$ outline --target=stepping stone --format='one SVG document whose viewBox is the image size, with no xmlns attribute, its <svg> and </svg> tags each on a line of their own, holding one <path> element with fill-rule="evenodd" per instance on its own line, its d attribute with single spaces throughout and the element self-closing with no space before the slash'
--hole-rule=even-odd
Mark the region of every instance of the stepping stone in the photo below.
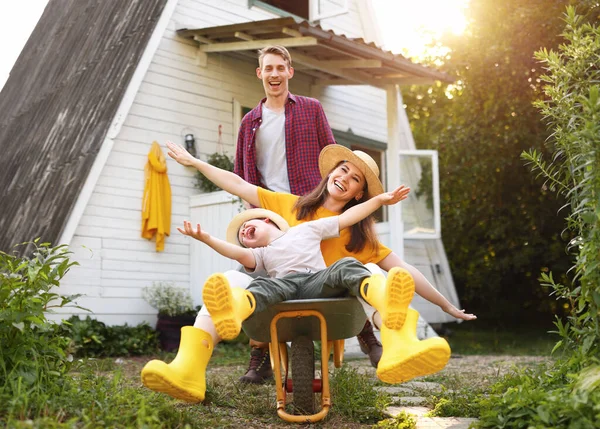
<svg viewBox="0 0 600 429">
<path fill-rule="evenodd" d="M 394 396 L 403 395 L 410 396 L 414 394 L 415 392 L 409 388 L 396 386 L 375 386 L 375 390 L 384 392 Z"/>
<path fill-rule="evenodd" d="M 471 424 L 478 419 L 470 418 L 446 417 L 421 417 L 417 419 L 416 429 L 468 429 Z"/>
<path fill-rule="evenodd" d="M 442 387 L 439 383 L 431 382 L 410 381 L 402 384 L 401 386 L 405 388 L 412 389 L 423 390 L 435 392 L 441 392 Z"/>
<path fill-rule="evenodd" d="M 423 416 L 431 411 L 431 409 L 427 407 L 421 406 L 389 406 L 384 412 L 392 417 L 398 416 L 397 415 L 404 411 L 405 412 L 413 415 L 419 418 L 423 417 Z"/>
<path fill-rule="evenodd" d="M 401 404 L 405 406 L 417 406 L 421 405 L 425 402 L 426 398 L 425 397 L 411 396 L 405 396 L 401 397 L 393 397 L 394 402 L 397 403 Z"/>
</svg>

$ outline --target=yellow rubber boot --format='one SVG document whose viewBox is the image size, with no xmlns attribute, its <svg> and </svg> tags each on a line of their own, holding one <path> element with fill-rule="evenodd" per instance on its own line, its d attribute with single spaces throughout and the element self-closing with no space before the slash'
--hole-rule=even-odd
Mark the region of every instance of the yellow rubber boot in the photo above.
<svg viewBox="0 0 600 429">
<path fill-rule="evenodd" d="M 254 312 L 256 306 L 255 299 L 251 292 L 241 288 L 234 287 L 230 287 L 229 282 L 223 274 L 213 274 L 205 282 L 202 295 L 204 303 L 210 315 L 218 334 L 222 339 L 229 340 L 236 338 L 239 334 L 241 330 L 241 324 L 245 320 Z"/>
<path fill-rule="evenodd" d="M 381 341 L 383 349 L 383 353 L 376 372 L 378 378 L 382 381 L 393 384 L 405 382 L 416 377 L 432 374 L 443 369 L 450 358 L 451 350 L 446 340 L 439 337 L 430 338 L 420 341 L 416 335 L 417 322 L 419 314 L 415 309 L 408 309 L 406 321 L 401 330 L 391 330 L 383 325 L 381 329 Z"/>
<path fill-rule="evenodd" d="M 362 297 L 379 312 L 383 325 L 390 329 L 397 330 L 401 329 L 404 324 L 406 318 L 408 307 L 414 295 L 415 287 L 413 277 L 406 269 L 395 267 L 388 272 L 387 281 L 382 275 L 374 275 L 364 280 L 361 285 L 360 290 Z"/>
<path fill-rule="evenodd" d="M 207 365 L 213 350 L 213 340 L 210 334 L 200 329 L 190 326 L 186 326 L 181 328 L 181 342 L 175 359 L 169 364 L 159 360 L 153 360 L 147 363 L 141 373 L 142 383 L 151 390 L 165 393 L 175 398 L 194 403 L 203 401 L 205 397 L 206 385 L 205 374 Z"/>
</svg>

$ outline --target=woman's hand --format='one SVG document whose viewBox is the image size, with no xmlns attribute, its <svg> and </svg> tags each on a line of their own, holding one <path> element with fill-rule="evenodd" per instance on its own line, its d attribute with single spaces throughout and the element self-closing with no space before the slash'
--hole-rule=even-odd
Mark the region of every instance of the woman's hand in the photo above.
<svg viewBox="0 0 600 429">
<path fill-rule="evenodd" d="M 197 224 L 196 231 L 192 227 L 191 222 L 188 221 L 184 221 L 184 230 L 178 227 L 177 230 L 184 235 L 189 236 L 198 240 L 202 242 L 206 242 L 212 236 L 206 232 L 201 230 L 200 224 Z"/>
<path fill-rule="evenodd" d="M 392 191 L 383 193 L 377 196 L 382 205 L 393 205 L 407 198 L 411 189 L 403 184 L 396 189 Z"/>
<path fill-rule="evenodd" d="M 447 306 L 449 307 L 443 308 L 445 307 L 442 308 L 445 312 L 458 319 L 469 321 L 477 319 L 477 315 L 471 314 L 465 313 L 465 309 L 461 310 L 457 309 L 455 306 L 451 305 Z"/>
<path fill-rule="evenodd" d="M 176 161 L 182 165 L 187 166 L 191 166 L 197 160 L 182 146 L 169 141 L 167 141 L 166 145 L 168 149 L 168 155 Z"/>
</svg>

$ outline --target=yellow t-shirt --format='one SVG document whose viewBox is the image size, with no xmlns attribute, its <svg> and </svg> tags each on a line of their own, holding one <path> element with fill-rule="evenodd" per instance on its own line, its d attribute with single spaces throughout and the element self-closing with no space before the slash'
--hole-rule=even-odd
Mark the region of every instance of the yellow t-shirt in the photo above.
<svg viewBox="0 0 600 429">
<path fill-rule="evenodd" d="M 364 264 L 371 262 L 376 264 L 382 260 L 393 251 L 379 242 L 376 250 L 367 245 L 359 252 L 349 252 L 345 246 L 350 240 L 350 228 L 340 231 L 340 236 L 335 238 L 328 239 L 321 242 L 321 249 L 326 265 L 329 266 L 335 262 L 345 257 L 353 257 Z M 272 211 L 280 215 L 292 226 L 305 222 L 306 220 L 297 220 L 293 208 L 296 202 L 299 197 L 291 194 L 274 192 L 258 187 L 258 196 L 261 207 Z M 325 217 L 340 215 L 339 214 L 321 207 L 317 210 L 313 219 L 306 219 L 313 220 Z"/>
</svg>

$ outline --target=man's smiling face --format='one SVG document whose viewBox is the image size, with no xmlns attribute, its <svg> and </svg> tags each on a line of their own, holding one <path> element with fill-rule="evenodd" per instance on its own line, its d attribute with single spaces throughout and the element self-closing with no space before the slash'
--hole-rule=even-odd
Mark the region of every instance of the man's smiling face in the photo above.
<svg viewBox="0 0 600 429">
<path fill-rule="evenodd" d="M 262 80 L 267 97 L 287 97 L 288 91 L 288 82 L 293 76 L 294 70 L 280 55 L 268 53 L 262 59 L 262 66 L 256 69 L 258 79 Z"/>
</svg>

